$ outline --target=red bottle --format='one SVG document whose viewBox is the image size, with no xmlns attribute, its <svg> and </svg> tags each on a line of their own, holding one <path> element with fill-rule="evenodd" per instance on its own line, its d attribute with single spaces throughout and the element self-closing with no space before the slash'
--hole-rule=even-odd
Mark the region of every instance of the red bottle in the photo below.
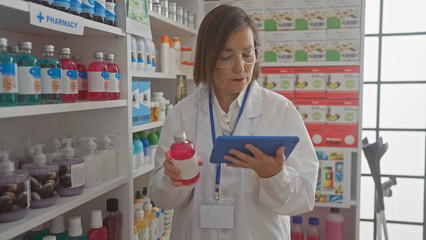
<svg viewBox="0 0 426 240">
<path fill-rule="evenodd" d="M 63 103 L 77 102 L 78 98 L 78 77 L 77 66 L 75 62 L 70 58 L 70 48 L 61 48 L 59 54 L 59 59 L 61 63 L 62 67 L 62 74 L 63 96 Z"/>
<path fill-rule="evenodd" d="M 88 90 L 87 73 L 87 69 L 84 65 L 80 63 L 81 59 L 81 56 L 79 55 L 74 55 L 73 58 L 77 65 L 78 75 L 78 99 L 81 100 L 87 100 L 88 98 Z"/>
<path fill-rule="evenodd" d="M 304 233 L 302 227 L 302 217 L 298 216 L 293 216 L 292 219 L 292 223 L 293 223 L 291 227 L 291 240 L 304 240 Z"/>
<path fill-rule="evenodd" d="M 114 54 L 107 54 L 106 57 L 106 62 L 109 74 L 109 92 L 108 96 L 109 100 L 116 100 L 120 98 L 120 71 L 118 65 L 112 62 L 114 62 Z"/>
<path fill-rule="evenodd" d="M 89 100 L 94 101 L 99 101 L 108 100 L 109 84 L 109 74 L 107 66 L 103 59 L 103 52 L 97 52 L 93 54 L 94 60 L 88 67 L 88 96 Z"/>
<path fill-rule="evenodd" d="M 321 240 L 318 226 L 319 224 L 319 219 L 315 217 L 310 217 L 309 220 L 309 227 L 307 233 L 307 240 Z"/>
<path fill-rule="evenodd" d="M 182 178 L 178 181 L 184 185 L 188 185 L 195 184 L 198 180 L 200 176 L 198 165 L 198 160 L 196 155 L 194 146 L 192 142 L 186 139 L 186 135 L 184 131 L 176 131 L 173 136 L 174 138 L 174 143 L 171 145 L 170 150 L 171 155 L 173 164 L 181 170 L 181 174 Z"/>
<path fill-rule="evenodd" d="M 122 214 L 118 209 L 118 199 L 116 198 L 111 198 L 107 199 L 107 207 L 108 215 L 104 218 L 103 223 L 103 225 L 107 228 L 108 236 L 108 240 L 121 240 L 122 218 Z"/>
<path fill-rule="evenodd" d="M 102 214 L 101 210 L 92 210 L 91 213 L 91 227 L 88 232 L 88 236 L 89 240 L 108 240 L 108 236 L 106 227 L 102 225 Z"/>
</svg>

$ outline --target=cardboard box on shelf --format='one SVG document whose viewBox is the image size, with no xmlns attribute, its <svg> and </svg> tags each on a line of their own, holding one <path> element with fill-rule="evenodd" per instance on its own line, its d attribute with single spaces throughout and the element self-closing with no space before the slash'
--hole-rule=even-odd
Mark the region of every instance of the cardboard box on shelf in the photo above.
<svg viewBox="0 0 426 240">
<path fill-rule="evenodd" d="M 360 28 L 361 6 L 361 1 L 357 0 L 328 0 L 327 23 L 327 29 L 350 28 Z"/>
<path fill-rule="evenodd" d="M 326 127 L 327 131 L 358 131 L 358 108 L 359 100 L 333 100 L 327 99 L 326 122 Z"/>
<path fill-rule="evenodd" d="M 327 55 L 326 57 L 327 61 L 360 61 L 360 39 L 361 41 L 360 29 L 331 29 L 327 31 Z"/>
<path fill-rule="evenodd" d="M 295 67 L 296 74 L 295 85 L 295 99 L 302 98 L 325 98 L 326 94 L 325 67 Z"/>
<path fill-rule="evenodd" d="M 327 67 L 326 72 L 327 70 L 327 88 L 326 93 L 327 99 L 359 99 L 360 72 L 359 74 L 360 69 L 359 66 L 334 66 L 332 67 Z"/>
<path fill-rule="evenodd" d="M 316 147 L 320 147 L 325 146 L 326 138 L 326 133 L 323 129 L 322 131 L 309 130 L 308 132 L 312 142 L 315 148 Z"/>
<path fill-rule="evenodd" d="M 354 131 L 332 131 L 328 129 L 327 128 L 325 139 L 325 146 L 330 147 L 352 148 L 357 148 L 358 142 L 358 132 Z"/>
<path fill-rule="evenodd" d="M 296 30 L 309 30 L 322 29 L 326 29 L 327 13 L 327 0 L 296 0 L 296 20 L 295 24 L 296 26 Z"/>
<path fill-rule="evenodd" d="M 264 32 L 264 62 L 295 62 L 295 48 L 296 40 L 294 31 L 275 31 L 271 32 Z"/>
<path fill-rule="evenodd" d="M 294 68 L 271 68 L 267 68 L 262 68 L 263 78 L 263 87 L 267 88 L 284 96 L 289 99 L 294 99 L 294 91 L 295 73 Z"/>
<path fill-rule="evenodd" d="M 295 62 L 319 62 L 326 61 L 326 30 L 315 30 L 313 31 L 295 31 L 296 38 L 295 51 Z"/>
<path fill-rule="evenodd" d="M 264 23 L 265 19 L 264 15 L 265 11 L 264 6 L 265 8 L 265 4 L 263 1 L 253 0 L 245 0 L 243 1 L 236 1 L 235 4 L 236 6 L 241 8 L 242 9 L 255 21 L 257 28 L 257 30 L 264 30 Z"/>
<path fill-rule="evenodd" d="M 326 116 L 326 99 L 295 99 L 295 103 L 296 107 L 300 113 L 308 131 L 315 130 L 325 130 Z"/>
<path fill-rule="evenodd" d="M 140 117 L 140 124 L 148 123 L 151 122 L 151 83 L 148 81 L 140 81 L 139 84 L 139 88 L 140 96 L 139 94 L 140 101 L 139 99 L 140 107 L 139 113 Z"/>
<path fill-rule="evenodd" d="M 132 126 L 139 125 L 140 123 L 140 117 L 139 113 L 140 105 L 139 100 L 140 102 L 139 93 L 139 81 L 132 81 Z"/>
<path fill-rule="evenodd" d="M 269 0 L 261 1 L 255 0 L 261 3 L 264 2 L 265 8 L 265 31 L 288 30 L 295 30 L 296 5 L 296 0 Z"/>
</svg>

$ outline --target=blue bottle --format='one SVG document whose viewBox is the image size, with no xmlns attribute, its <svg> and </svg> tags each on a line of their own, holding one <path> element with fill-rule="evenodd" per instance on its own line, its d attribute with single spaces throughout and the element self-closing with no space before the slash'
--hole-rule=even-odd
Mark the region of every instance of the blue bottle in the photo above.
<svg viewBox="0 0 426 240">
<path fill-rule="evenodd" d="M 146 137 L 144 132 L 140 132 L 139 134 L 141 142 L 142 142 L 144 150 L 144 165 L 147 165 L 149 162 L 150 154 L 150 150 L 149 152 L 150 146 L 149 141 Z"/>
<path fill-rule="evenodd" d="M 94 11 L 94 18 L 92 18 L 96 21 L 103 23 L 105 22 L 106 14 L 106 0 L 95 0 Z"/>
<path fill-rule="evenodd" d="M 25 240 L 42 239 L 46 236 L 49 235 L 49 229 L 47 228 L 43 228 L 43 225 L 40 225 L 36 227 L 25 233 L 22 239 Z"/>
<path fill-rule="evenodd" d="M 19 88 L 18 93 L 18 105 L 36 105 L 40 104 L 41 91 L 40 72 L 40 67 L 38 59 L 33 55 L 31 54 L 32 48 L 32 43 L 27 41 L 19 42 L 18 46 L 19 48 L 19 53 L 17 58 L 18 72 L 18 84 Z"/>
<path fill-rule="evenodd" d="M 73 14 L 80 16 L 82 11 L 82 0 L 71 0 L 70 3 L 70 12 Z"/>
<path fill-rule="evenodd" d="M 41 76 L 41 84 L 42 88 L 41 92 L 41 103 L 45 104 L 56 103 L 62 103 L 62 88 L 61 67 L 61 63 L 58 59 L 54 57 L 54 45 L 44 45 L 42 48 L 42 58 L 38 61 L 40 61 Z"/>
<path fill-rule="evenodd" d="M 15 57 L 11 54 L 7 52 L 7 38 L 0 38 L 0 79 L 2 82 L 0 90 L 0 106 L 14 106 L 18 104 L 18 81 L 16 73 L 17 73 L 17 65 Z"/>
<path fill-rule="evenodd" d="M 71 11 L 70 10 L 70 0 L 54 0 L 54 7 L 59 10 L 67 12 Z"/>
<path fill-rule="evenodd" d="M 49 7 L 53 7 L 54 0 L 38 0 L 38 3 Z"/>
<path fill-rule="evenodd" d="M 94 0 L 82 0 L 82 11 L 81 16 L 87 19 L 93 19 L 94 11 Z"/>
<path fill-rule="evenodd" d="M 144 162 L 144 150 L 143 145 L 138 134 L 139 133 L 133 133 L 133 143 L 135 147 L 136 162 L 135 167 L 137 169 L 141 168 L 143 166 Z"/>
</svg>

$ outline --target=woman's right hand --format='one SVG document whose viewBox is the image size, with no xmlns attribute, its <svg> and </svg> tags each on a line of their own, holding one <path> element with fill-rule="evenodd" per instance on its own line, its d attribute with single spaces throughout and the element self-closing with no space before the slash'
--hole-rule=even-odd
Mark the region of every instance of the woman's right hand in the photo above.
<svg viewBox="0 0 426 240">
<path fill-rule="evenodd" d="M 165 160 L 163 164 L 164 170 L 165 168 L 164 172 L 166 176 L 170 177 L 171 181 L 173 186 L 176 187 L 182 186 L 182 183 L 178 181 L 178 180 L 182 178 L 180 169 L 173 164 L 171 156 L 170 151 L 167 151 L 165 154 L 166 159 Z M 197 156 L 199 166 L 203 165 L 203 163 L 199 157 Z"/>
</svg>

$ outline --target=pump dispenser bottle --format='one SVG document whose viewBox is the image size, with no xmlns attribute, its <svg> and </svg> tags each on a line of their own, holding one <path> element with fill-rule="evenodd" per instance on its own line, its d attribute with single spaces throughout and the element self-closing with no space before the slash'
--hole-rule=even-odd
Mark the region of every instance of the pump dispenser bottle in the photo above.
<svg viewBox="0 0 426 240">
<path fill-rule="evenodd" d="M 57 240 L 66 240 L 68 237 L 68 232 L 65 228 L 64 223 L 64 219 L 63 215 L 61 215 L 51 220 L 50 234 L 55 235 Z"/>
<path fill-rule="evenodd" d="M 118 205 L 118 199 L 116 198 L 110 198 L 108 199 L 107 200 L 107 207 L 108 215 L 104 218 L 103 223 L 103 225 L 107 228 L 108 234 L 108 240 L 121 240 L 122 222 L 122 218 L 123 218 L 122 214 L 119 210 Z"/>
<path fill-rule="evenodd" d="M 63 155 L 63 150 L 61 142 L 60 142 L 58 137 L 55 137 L 52 141 L 50 145 L 50 153 L 49 151 L 46 155 L 48 163 L 49 162 L 51 162 L 53 158 L 57 158 Z"/>
<path fill-rule="evenodd" d="M 102 139 L 100 148 L 100 152 L 102 156 L 103 174 L 103 180 L 105 181 L 110 180 L 116 177 L 117 175 L 117 155 L 115 147 L 112 144 L 111 140 L 109 136 L 113 136 L 112 135 L 104 134 L 103 138 Z"/>
<path fill-rule="evenodd" d="M 58 180 L 58 172 L 59 168 L 57 163 L 48 163 L 45 153 L 44 155 L 42 149 L 45 144 L 35 144 L 36 153 L 34 155 L 33 159 L 33 163 L 28 163 L 23 165 L 22 168 L 27 170 L 31 178 L 30 182 L 31 184 L 31 197 L 30 208 L 41 208 L 51 206 L 57 203 L 58 196 L 58 192 L 57 188 Z"/>
<path fill-rule="evenodd" d="M 22 140 L 22 151 L 20 156 L 16 157 L 16 163 L 15 167 L 19 169 L 21 169 L 22 165 L 24 164 L 33 162 L 33 155 L 35 152 L 33 147 L 32 146 L 32 141 L 30 137 L 24 137 Z"/>
<path fill-rule="evenodd" d="M 52 161 L 58 163 L 59 167 L 59 179 L 58 190 L 60 196 L 72 196 L 76 195 L 81 194 L 84 188 L 85 180 L 85 171 L 84 158 L 79 156 L 75 156 L 75 151 L 72 145 L 73 139 L 69 138 L 65 138 L 61 140 L 65 145 L 63 152 L 63 156 L 58 157 L 53 159 Z"/>
<path fill-rule="evenodd" d="M 83 143 L 83 155 L 85 163 L 85 177 L 86 175 L 85 183 L 85 187 L 88 188 L 99 186 L 103 181 L 103 166 L 101 156 L 97 150 L 97 146 L 95 142 L 96 138 L 90 137 L 81 138 L 81 140 L 86 142 Z"/>
<path fill-rule="evenodd" d="M 91 211 L 90 228 L 88 232 L 88 236 L 89 240 L 107 240 L 108 235 L 107 233 L 107 229 L 102 223 L 102 214 L 101 210 L 93 210 Z"/>
<path fill-rule="evenodd" d="M 17 63 L 15 57 L 6 50 L 7 46 L 7 38 L 0 38 L 0 65 L 2 65 L 2 69 L 1 71 L 3 87 L 0 90 L 0 106 L 14 106 L 18 104 L 18 88 L 17 67 Z"/>
<path fill-rule="evenodd" d="M 88 240 L 88 235 L 85 233 L 83 233 L 81 222 L 81 217 L 79 216 L 74 216 L 69 219 L 69 238 L 68 236 L 67 240 Z"/>
<path fill-rule="evenodd" d="M 193 143 L 191 141 L 187 140 L 186 135 L 184 131 L 179 130 L 175 132 L 173 136 L 175 142 L 171 145 L 170 150 L 171 155 L 173 164 L 181 170 L 181 174 L 182 178 L 178 181 L 184 185 L 189 185 L 193 184 L 197 182 L 200 176 L 198 165 L 198 161 Z"/>
<path fill-rule="evenodd" d="M 9 160 L 9 151 L 3 151 L 0 155 L 0 187 L 1 191 L 0 204 L 0 223 L 14 221 L 22 218 L 26 216 L 28 209 L 30 201 L 29 194 L 29 176 L 27 170 L 15 170 L 15 164 Z M 16 197 L 15 201 L 12 196 Z"/>
</svg>

